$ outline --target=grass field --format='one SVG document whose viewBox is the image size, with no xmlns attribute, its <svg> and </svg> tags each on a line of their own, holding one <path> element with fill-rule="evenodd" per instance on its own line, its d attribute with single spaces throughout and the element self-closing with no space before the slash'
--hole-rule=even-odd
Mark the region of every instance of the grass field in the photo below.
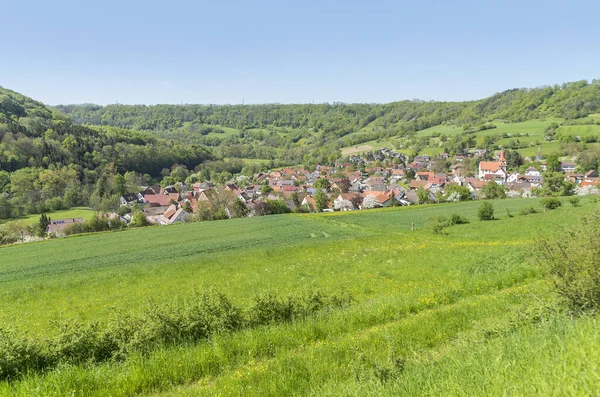
<svg viewBox="0 0 600 397">
<path fill-rule="evenodd" d="M 356 155 L 362 153 L 380 149 L 385 148 L 383 147 L 393 148 L 392 144 L 386 140 L 375 140 L 344 148 L 341 149 L 342 153 L 342 156 Z"/>
<path fill-rule="evenodd" d="M 529 260 L 533 241 L 541 235 L 556 232 L 578 223 L 582 215 L 600 210 L 599 204 L 587 197 L 577 209 L 566 204 L 558 210 L 519 216 L 521 207 L 541 207 L 537 199 L 494 200 L 497 220 L 482 222 L 475 219 L 480 202 L 472 202 L 314 215 L 286 215 L 149 228 L 83 236 L 0 248 L 0 324 L 10 325 L 34 337 L 46 337 L 57 332 L 49 323 L 59 318 L 106 322 L 118 311 L 134 313 L 143 309 L 151 298 L 162 303 L 193 296 L 194 291 L 215 288 L 227 294 L 235 303 L 245 307 L 258 292 L 282 295 L 317 289 L 330 293 L 345 289 L 355 300 L 348 308 L 332 309 L 303 320 L 215 335 L 209 341 L 185 345 L 159 346 L 148 355 L 136 354 L 118 362 L 67 364 L 46 373 L 31 373 L 11 382 L 0 382 L 0 395 L 90 395 L 113 396 L 146 395 L 314 395 L 325 396 L 352 395 L 590 395 L 600 388 L 599 368 L 600 352 L 598 318 L 593 316 L 575 320 L 542 308 L 556 305 L 540 268 Z M 431 216 L 463 214 L 471 223 L 449 227 L 446 235 L 434 235 L 425 226 Z"/>
<path fill-rule="evenodd" d="M 92 218 L 95 213 L 94 211 L 86 208 L 72 208 L 72 209 L 49 212 L 46 214 L 53 220 L 72 218 L 83 218 L 87 220 Z M 32 214 L 22 219 L 30 225 L 32 226 L 39 222 L 40 214 Z"/>
</svg>

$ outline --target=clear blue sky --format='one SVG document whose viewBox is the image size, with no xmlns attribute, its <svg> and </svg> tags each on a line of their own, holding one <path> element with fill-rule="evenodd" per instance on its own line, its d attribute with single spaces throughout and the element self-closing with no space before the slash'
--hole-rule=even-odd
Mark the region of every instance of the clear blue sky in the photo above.
<svg viewBox="0 0 600 397">
<path fill-rule="evenodd" d="M 405 99 L 465 100 L 482 98 L 509 88 L 530 87 L 600 77 L 600 2 L 596 0 L 545 1 L 531 0 L 431 0 L 411 1 L 343 0 L 215 1 L 59 0 L 6 1 L 2 6 L 2 44 L 0 48 L 0 85 L 18 91 L 49 104 L 84 103 L 180 103 L 241 103 L 243 97 L 246 103 L 367 102 L 387 102 Z"/>
</svg>

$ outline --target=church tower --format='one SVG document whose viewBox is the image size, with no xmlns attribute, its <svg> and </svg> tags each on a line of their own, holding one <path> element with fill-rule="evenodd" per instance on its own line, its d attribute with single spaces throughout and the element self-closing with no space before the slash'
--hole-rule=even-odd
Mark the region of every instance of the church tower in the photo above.
<svg viewBox="0 0 600 397">
<path fill-rule="evenodd" d="M 504 152 L 505 151 L 501 150 L 499 158 L 500 168 L 501 169 L 505 171 L 506 171 L 507 165 L 504 154 Z"/>
</svg>

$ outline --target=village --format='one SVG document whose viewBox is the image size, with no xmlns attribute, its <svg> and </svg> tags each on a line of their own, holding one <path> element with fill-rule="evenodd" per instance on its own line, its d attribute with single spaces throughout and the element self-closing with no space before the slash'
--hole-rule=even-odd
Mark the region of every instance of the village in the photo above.
<svg viewBox="0 0 600 397">
<path fill-rule="evenodd" d="M 359 156 L 352 156 L 333 166 L 316 165 L 311 171 L 301 167 L 289 167 L 254 174 L 252 178 L 240 176 L 220 187 L 209 181 L 195 183 L 189 186 L 182 183 L 162 187 L 158 185 L 146 186 L 143 190 L 122 195 L 119 202 L 125 211 L 97 215 L 101 218 L 131 224 L 136 212 L 141 212 L 149 224 L 164 225 L 200 220 L 258 216 L 289 212 L 324 212 L 360 210 L 391 206 L 405 206 L 419 204 L 487 198 L 483 192 L 487 184 L 495 184 L 503 187 L 506 198 L 536 197 L 536 190 L 541 188 L 547 165 L 544 161 L 538 162 L 538 167 L 530 166 L 521 173 L 516 171 L 509 172 L 503 150 L 493 154 L 494 161 L 479 161 L 477 172 L 471 171 L 465 163 L 486 156 L 486 152 L 481 150 L 451 158 L 445 152 L 437 156 L 419 155 L 411 159 L 393 150 L 384 148 L 378 151 Z M 600 194 L 598 172 L 593 169 L 583 173 L 576 173 L 576 162 L 562 161 L 559 166 L 566 182 L 571 181 L 576 188 L 575 195 Z M 47 230 L 48 234 L 60 235 L 70 225 L 84 222 L 83 218 L 51 220 Z M 224 215 L 218 218 L 197 216 L 203 211 L 216 211 L 219 205 Z M 435 172 L 440 161 L 452 164 L 447 172 Z M 462 194 L 447 194 L 458 190 Z"/>
</svg>

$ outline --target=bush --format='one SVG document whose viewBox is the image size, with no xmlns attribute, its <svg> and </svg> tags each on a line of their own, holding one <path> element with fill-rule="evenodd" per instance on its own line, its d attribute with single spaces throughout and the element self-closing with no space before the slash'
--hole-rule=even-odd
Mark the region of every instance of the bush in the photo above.
<svg viewBox="0 0 600 397">
<path fill-rule="evenodd" d="M 468 224 L 469 222 L 464 216 L 457 214 L 452 214 L 449 219 L 449 223 L 452 225 L 461 224 Z"/>
<path fill-rule="evenodd" d="M 580 198 L 578 197 L 572 197 L 567 201 L 574 207 L 579 207 L 580 205 Z"/>
<path fill-rule="evenodd" d="M 431 230 L 434 234 L 444 234 L 443 230 L 444 230 L 445 227 L 449 226 L 448 218 L 441 216 L 430 217 L 427 224 L 427 228 Z"/>
<path fill-rule="evenodd" d="M 486 201 L 481 204 L 478 210 L 478 216 L 479 220 L 483 221 L 486 220 L 493 220 L 494 218 L 494 210 L 493 205 L 489 202 Z"/>
<path fill-rule="evenodd" d="M 562 202 L 559 198 L 551 197 L 546 197 L 541 200 L 542 208 L 543 206 L 544 210 L 548 209 L 549 210 L 553 210 L 562 206 Z"/>
<path fill-rule="evenodd" d="M 539 212 L 532 206 L 528 207 L 521 208 L 520 213 L 522 215 L 527 215 L 537 213 Z"/>
<path fill-rule="evenodd" d="M 585 218 L 580 226 L 566 233 L 562 231 L 554 237 L 541 239 L 536 245 L 537 258 L 547 267 L 556 292 L 572 313 L 581 313 L 587 311 L 600 311 L 600 226 L 600 214 L 593 214 Z"/>
<path fill-rule="evenodd" d="M 60 364 L 98 363 L 110 360 L 121 360 L 133 353 L 148 353 L 157 347 L 202 341 L 218 333 L 229 332 L 258 326 L 291 321 L 313 315 L 323 310 L 344 307 L 352 302 L 352 297 L 344 292 L 328 295 L 318 291 L 296 296 L 281 298 L 271 294 L 259 295 L 246 310 L 234 305 L 224 294 L 213 291 L 202 294 L 197 294 L 190 299 L 167 304 L 151 301 L 143 312 L 136 316 L 120 314 L 106 324 L 92 322 L 87 324 L 70 321 L 53 322 L 56 329 L 53 338 L 34 340 L 25 335 L 19 335 L 14 331 L 0 328 L 0 379 L 11 379 L 31 371 L 39 372 L 55 367 Z"/>
</svg>

